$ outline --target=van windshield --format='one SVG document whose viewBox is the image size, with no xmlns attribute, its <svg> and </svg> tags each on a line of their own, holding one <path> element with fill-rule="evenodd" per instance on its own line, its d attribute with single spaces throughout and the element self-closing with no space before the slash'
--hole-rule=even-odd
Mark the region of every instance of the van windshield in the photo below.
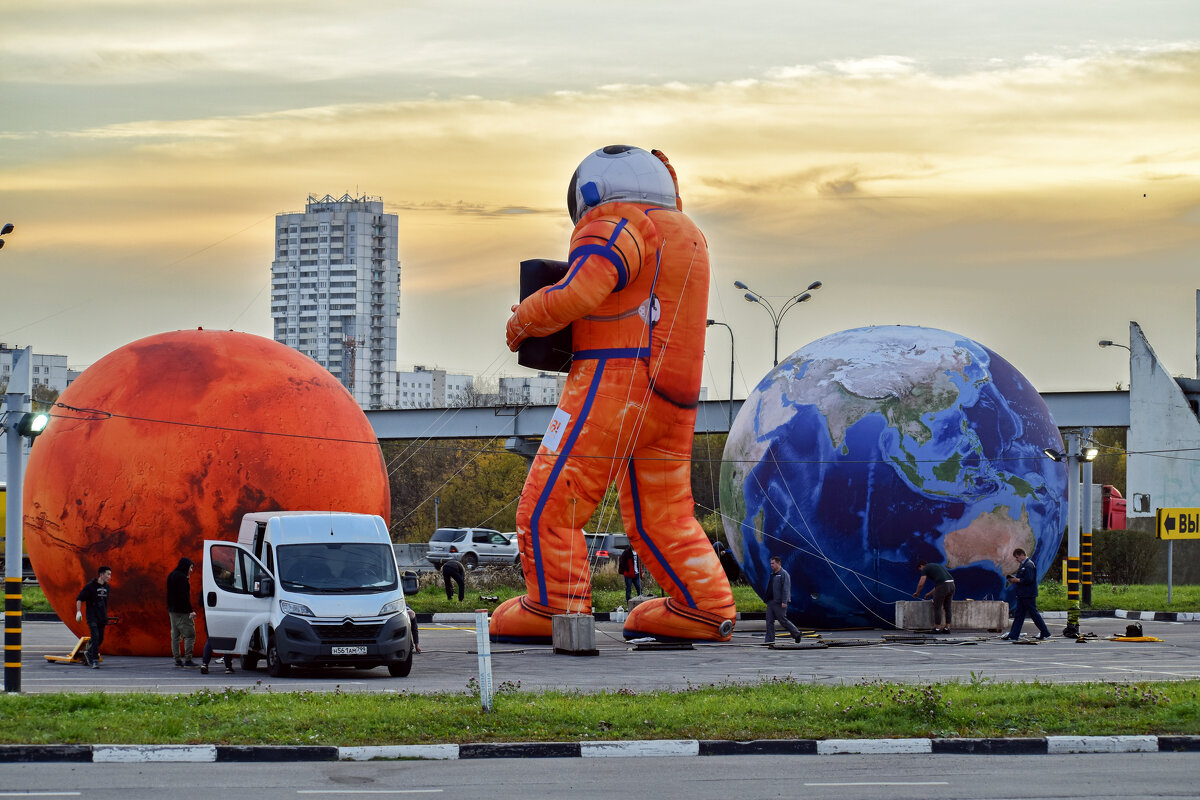
<svg viewBox="0 0 1200 800">
<path fill-rule="evenodd" d="M 398 585 L 393 551 L 390 545 L 363 543 L 286 544 L 277 548 L 278 576 L 282 587 L 290 591 L 318 594 L 355 593 L 377 593 L 396 589 Z"/>
</svg>

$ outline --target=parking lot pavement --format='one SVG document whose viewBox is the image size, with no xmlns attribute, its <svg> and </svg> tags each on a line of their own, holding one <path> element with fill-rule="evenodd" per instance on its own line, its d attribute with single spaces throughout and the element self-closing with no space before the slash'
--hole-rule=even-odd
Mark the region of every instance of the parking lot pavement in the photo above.
<svg viewBox="0 0 1200 800">
<path fill-rule="evenodd" d="M 622 639 L 620 623 L 599 622 L 596 627 L 597 657 L 556 656 L 550 646 L 491 645 L 494 685 L 508 684 L 524 690 L 562 689 L 583 691 L 677 689 L 706 684 L 749 683 L 785 678 L 801 682 L 831 684 L 876 681 L 917 683 L 960 680 L 1073 682 L 1200 679 L 1200 622 L 1141 622 L 1145 635 L 1161 638 L 1162 642 L 1114 642 L 1102 638 L 1125 633 L 1127 620 L 1085 617 L 1080 631 L 1102 637 L 1081 643 L 1058 636 L 1063 626 L 1050 624 L 1056 638 L 1032 644 L 1012 644 L 987 631 L 923 637 L 882 630 L 821 632 L 802 649 L 790 649 L 790 639 L 780 636 L 778 650 L 763 647 L 764 623 L 740 622 L 730 643 L 695 645 L 694 649 L 639 650 Z M 27 693 L 69 691 L 189 693 L 200 689 L 249 688 L 259 691 L 467 692 L 468 682 L 479 675 L 475 628 L 469 623 L 426 623 L 421 626 L 422 649 L 408 678 L 391 678 L 385 669 L 294 671 L 292 676 L 273 680 L 263 671 L 245 672 L 235 660 L 235 675 L 225 675 L 218 658 L 210 675 L 175 667 L 171 658 L 106 656 L 100 669 L 49 663 L 42 656 L 68 654 L 76 638 L 59 622 L 25 621 L 23 639 L 22 691 Z"/>
</svg>

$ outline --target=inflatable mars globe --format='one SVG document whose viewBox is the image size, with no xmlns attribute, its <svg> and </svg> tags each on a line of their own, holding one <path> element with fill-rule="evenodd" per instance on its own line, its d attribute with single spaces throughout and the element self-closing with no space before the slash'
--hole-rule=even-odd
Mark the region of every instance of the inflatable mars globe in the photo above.
<svg viewBox="0 0 1200 800">
<path fill-rule="evenodd" d="M 24 502 L 26 541 L 33 568 L 53 609 L 78 636 L 87 635 L 86 623 L 75 623 L 75 596 L 102 564 L 114 569 L 108 612 L 119 620 L 108 628 L 101 652 L 122 655 L 168 655 L 170 630 L 165 598 L 167 575 L 183 555 L 201 564 L 203 539 L 236 539 L 239 520 L 247 512 L 279 509 L 348 511 L 389 516 L 389 484 L 375 433 L 348 391 L 325 369 L 301 353 L 268 339 L 244 333 L 197 330 L 160 334 L 128 344 L 92 365 L 62 393 L 47 430 L 34 442 L 27 467 Z M 193 606 L 200 612 L 201 575 L 192 574 Z M 203 643 L 203 626 L 198 619 L 197 655 Z"/>
<path fill-rule="evenodd" d="M 799 624 L 819 628 L 892 625 L 896 600 L 909 600 L 919 577 L 914 565 L 918 559 L 946 563 L 956 581 L 955 599 L 999 599 L 1006 588 L 1005 574 L 1017 567 L 1010 554 L 1018 546 L 1031 553 L 1041 578 L 1053 561 L 1063 532 L 1067 477 L 1065 465 L 1048 459 L 1043 448 L 1062 450 L 1062 439 L 1041 396 L 1013 366 L 991 350 L 960 335 L 923 327 L 885 326 L 845 330 L 810 343 L 777 366 L 756 387 L 735 419 L 723 456 L 721 502 L 727 539 L 749 582 L 764 592 L 772 553 L 780 555 L 793 583 L 788 615 Z"/>
</svg>

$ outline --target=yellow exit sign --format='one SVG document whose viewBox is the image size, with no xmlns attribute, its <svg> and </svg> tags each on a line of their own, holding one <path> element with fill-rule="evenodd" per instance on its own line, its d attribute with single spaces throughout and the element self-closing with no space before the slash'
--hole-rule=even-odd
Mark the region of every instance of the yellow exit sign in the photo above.
<svg viewBox="0 0 1200 800">
<path fill-rule="evenodd" d="M 1164 540 L 1179 539 L 1200 539 L 1200 508 L 1159 508 L 1157 512 L 1157 537 Z"/>
</svg>

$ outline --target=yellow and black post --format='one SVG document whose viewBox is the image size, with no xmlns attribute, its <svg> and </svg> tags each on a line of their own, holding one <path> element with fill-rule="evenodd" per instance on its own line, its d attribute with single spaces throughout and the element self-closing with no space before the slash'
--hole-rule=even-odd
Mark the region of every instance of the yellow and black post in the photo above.
<svg viewBox="0 0 1200 800">
<path fill-rule="evenodd" d="M 15 578 L 5 575 L 5 592 L 4 679 L 6 692 L 17 692 L 21 691 L 22 616 L 22 580 L 20 576 Z M 16 567 L 20 572 L 22 559 L 18 556 Z"/>
<path fill-rule="evenodd" d="M 49 418 L 47 414 L 36 414 L 31 411 L 32 361 L 32 347 L 27 347 L 14 352 L 10 379 L 4 398 L 3 432 L 7 438 L 6 466 L 7 470 L 5 529 L 5 596 L 4 679 L 6 692 L 21 692 L 21 659 L 23 552 L 23 496 L 25 439 L 33 440 L 44 428 Z"/>
<path fill-rule="evenodd" d="M 1080 577 L 1081 589 L 1081 602 L 1083 607 L 1090 608 L 1092 600 L 1092 532 L 1085 527 L 1081 532 L 1081 573 Z"/>
<path fill-rule="evenodd" d="M 1067 587 L 1068 605 L 1067 625 L 1063 635 L 1076 636 L 1079 630 L 1080 602 L 1080 505 L 1081 498 L 1080 473 L 1080 433 L 1071 431 L 1066 437 L 1067 488 L 1068 502 L 1068 532 Z"/>
</svg>

